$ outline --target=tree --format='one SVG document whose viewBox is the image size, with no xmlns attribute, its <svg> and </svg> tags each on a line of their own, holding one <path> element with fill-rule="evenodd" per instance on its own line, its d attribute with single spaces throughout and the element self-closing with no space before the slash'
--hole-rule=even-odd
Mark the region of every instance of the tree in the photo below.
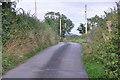
<svg viewBox="0 0 120 80">
<path fill-rule="evenodd" d="M 80 25 L 77 30 L 78 30 L 80 34 L 84 34 L 85 32 L 85 28 L 84 24 L 80 23 Z"/>
<path fill-rule="evenodd" d="M 45 14 L 45 22 L 49 24 L 50 25 L 55 25 L 56 26 L 56 30 L 57 30 L 59 36 L 60 31 L 59 33 L 60 29 L 59 31 L 60 19 L 61 18 L 62 34 L 61 36 L 64 37 L 66 36 L 64 35 L 68 33 L 69 35 L 69 33 L 74 26 L 74 25 L 71 20 L 67 18 L 68 17 L 63 14 L 58 13 L 60 12 L 54 12 L 52 11 Z"/>
<path fill-rule="evenodd" d="M 97 15 L 94 15 L 96 16 L 88 19 L 87 19 L 89 24 L 90 24 L 91 27 L 97 26 L 101 26 L 103 21 L 103 19 Z"/>
<path fill-rule="evenodd" d="M 10 2 L 6 1 L 6 2 L 0 2 L 1 3 L 2 3 L 2 39 L 3 45 L 8 39 L 9 41 L 10 36 L 11 35 L 9 35 L 12 28 L 12 25 L 16 23 L 18 19 L 16 14 L 16 10 L 15 10 L 17 3 L 15 2 Z M 17 27 L 17 26 L 16 25 L 16 27 Z"/>
</svg>

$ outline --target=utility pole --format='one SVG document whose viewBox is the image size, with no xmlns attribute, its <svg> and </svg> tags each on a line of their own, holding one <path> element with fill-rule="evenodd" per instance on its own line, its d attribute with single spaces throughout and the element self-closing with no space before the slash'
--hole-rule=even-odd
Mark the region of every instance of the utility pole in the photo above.
<svg viewBox="0 0 120 80">
<path fill-rule="evenodd" d="M 62 31 L 61 26 L 61 16 L 60 19 L 60 38 L 61 40 L 61 35 Z"/>
<path fill-rule="evenodd" d="M 66 25 L 67 25 L 65 22 L 65 27 L 66 29 Z"/>
<path fill-rule="evenodd" d="M 87 33 L 87 5 L 85 5 L 85 33 Z"/>
<path fill-rule="evenodd" d="M 36 0 L 35 1 L 35 15 L 37 18 L 37 7 Z"/>
</svg>

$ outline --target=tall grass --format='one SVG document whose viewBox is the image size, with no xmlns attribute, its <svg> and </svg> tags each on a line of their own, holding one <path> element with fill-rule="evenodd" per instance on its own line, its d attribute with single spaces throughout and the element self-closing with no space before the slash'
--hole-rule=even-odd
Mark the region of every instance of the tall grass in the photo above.
<svg viewBox="0 0 120 80">
<path fill-rule="evenodd" d="M 52 25 L 48 25 L 48 24 L 44 22 L 40 22 L 35 16 L 30 14 L 31 13 L 26 13 L 24 10 L 18 14 L 17 15 L 17 11 L 15 15 L 13 12 L 6 11 L 5 9 L 3 16 L 3 24 L 2 29 L 3 27 L 2 37 L 3 47 L 2 58 L 3 56 L 2 61 L 3 69 L 3 73 L 8 70 L 20 63 L 36 54 L 38 52 L 48 47 L 57 43 L 58 41 L 58 39 L 57 34 Z"/>
</svg>

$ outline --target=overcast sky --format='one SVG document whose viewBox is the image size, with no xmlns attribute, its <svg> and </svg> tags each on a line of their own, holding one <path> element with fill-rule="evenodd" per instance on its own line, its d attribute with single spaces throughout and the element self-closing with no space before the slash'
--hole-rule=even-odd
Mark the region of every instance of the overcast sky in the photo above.
<svg viewBox="0 0 120 80">
<path fill-rule="evenodd" d="M 108 10 L 109 8 L 113 8 L 115 5 L 116 7 L 115 2 L 119 1 L 117 0 L 37 0 L 35 1 L 37 1 L 37 17 L 41 20 L 45 19 L 44 18 L 45 13 L 47 13 L 49 11 L 59 12 L 66 15 L 68 18 L 72 20 L 75 25 L 74 30 L 73 28 L 72 33 L 76 34 L 80 34 L 79 33 L 77 30 L 78 27 L 81 22 L 84 23 L 85 23 L 85 3 L 87 6 L 87 17 L 89 18 L 95 16 L 96 14 L 99 15 L 99 16 L 104 14 L 104 11 Z M 34 2 L 35 0 L 23 0 L 22 0 L 18 3 L 17 8 L 22 8 L 26 11 L 31 11 L 31 14 L 34 14 L 35 12 L 35 6 Z"/>
</svg>

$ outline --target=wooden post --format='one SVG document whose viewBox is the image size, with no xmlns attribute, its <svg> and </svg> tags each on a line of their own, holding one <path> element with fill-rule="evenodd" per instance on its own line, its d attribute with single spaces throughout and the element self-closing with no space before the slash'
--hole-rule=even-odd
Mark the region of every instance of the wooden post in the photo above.
<svg viewBox="0 0 120 80">
<path fill-rule="evenodd" d="M 61 38 L 61 32 L 62 34 L 61 25 L 61 17 L 60 20 L 60 40 Z"/>
<path fill-rule="evenodd" d="M 108 31 L 110 34 L 112 30 L 111 28 L 112 22 L 111 21 L 107 21 Z"/>
</svg>

